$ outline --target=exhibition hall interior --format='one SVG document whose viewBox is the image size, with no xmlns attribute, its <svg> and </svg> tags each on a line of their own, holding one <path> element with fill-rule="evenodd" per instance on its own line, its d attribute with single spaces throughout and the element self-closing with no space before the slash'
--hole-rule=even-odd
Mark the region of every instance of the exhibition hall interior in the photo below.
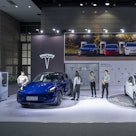
<svg viewBox="0 0 136 136">
<path fill-rule="evenodd" d="M 68 136 L 72 135 L 85 136 L 91 135 L 93 136 L 108 135 L 113 136 L 118 135 L 131 136 L 135 135 L 136 119 L 136 31 L 136 0 L 49 0 L 0 0 L 0 136 L 25 136 L 29 135 L 38 136 L 49 136 L 64 135 Z"/>
</svg>

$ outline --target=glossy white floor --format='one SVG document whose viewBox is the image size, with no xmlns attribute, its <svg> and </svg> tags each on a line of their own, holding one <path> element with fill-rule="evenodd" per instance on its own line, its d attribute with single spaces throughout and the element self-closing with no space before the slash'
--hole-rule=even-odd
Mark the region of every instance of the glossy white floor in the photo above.
<svg viewBox="0 0 136 136">
<path fill-rule="evenodd" d="M 115 122 L 136 122 L 136 108 L 119 106 L 111 103 L 105 98 L 101 99 L 101 91 L 97 91 L 97 98 L 90 97 L 91 92 L 89 91 L 85 91 L 81 90 L 81 95 L 79 101 L 75 101 L 69 100 L 72 98 L 70 97 L 64 97 L 61 106 L 56 107 L 54 106 L 44 106 L 46 105 L 37 106 L 29 108 L 22 108 L 21 105 L 16 102 L 16 94 L 9 97 L 8 100 L 0 102 L 0 122 L 2 121 L 6 122 L 10 121 L 17 122 L 42 122 L 46 123 L 51 122 L 55 122 L 62 123 L 66 122 L 71 123 L 95 123 L 100 122 L 104 123 Z M 123 94 L 123 90 L 117 89 L 111 89 L 110 87 L 110 96 L 119 94 Z"/>
</svg>

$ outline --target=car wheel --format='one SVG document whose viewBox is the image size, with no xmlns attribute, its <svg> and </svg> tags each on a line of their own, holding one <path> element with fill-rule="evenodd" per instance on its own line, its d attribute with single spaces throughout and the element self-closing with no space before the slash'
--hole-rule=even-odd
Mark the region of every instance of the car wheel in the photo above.
<svg viewBox="0 0 136 136">
<path fill-rule="evenodd" d="M 126 86 L 124 86 L 124 93 L 126 97 L 127 95 L 126 90 Z"/>
<path fill-rule="evenodd" d="M 136 93 L 134 93 L 133 96 L 133 102 L 136 107 Z"/>
<path fill-rule="evenodd" d="M 62 100 L 62 95 L 61 91 L 58 91 L 57 96 L 57 103 L 56 101 L 55 106 L 57 106 L 61 104 Z"/>
</svg>

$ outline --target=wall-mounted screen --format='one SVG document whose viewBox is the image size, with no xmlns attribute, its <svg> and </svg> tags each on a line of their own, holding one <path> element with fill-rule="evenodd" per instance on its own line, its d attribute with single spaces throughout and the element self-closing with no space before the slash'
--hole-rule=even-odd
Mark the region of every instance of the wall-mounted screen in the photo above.
<svg viewBox="0 0 136 136">
<path fill-rule="evenodd" d="M 136 55 L 136 33 L 65 33 L 65 44 L 64 42 L 65 47 L 64 52 L 66 61 L 73 60 L 90 60 L 92 56 L 93 57 L 97 57 L 118 56 L 129 56 Z"/>
</svg>

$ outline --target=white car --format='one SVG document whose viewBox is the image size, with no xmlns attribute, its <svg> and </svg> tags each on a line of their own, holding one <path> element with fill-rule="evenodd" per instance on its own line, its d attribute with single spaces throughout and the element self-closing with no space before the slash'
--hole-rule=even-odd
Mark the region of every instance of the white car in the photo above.
<svg viewBox="0 0 136 136">
<path fill-rule="evenodd" d="M 127 42 L 125 45 L 125 55 L 136 55 L 136 42 Z"/>
<path fill-rule="evenodd" d="M 132 98 L 133 101 L 135 106 L 136 106 L 136 75 L 133 75 L 129 77 L 124 86 L 124 91 L 125 95 L 127 95 L 131 98 Z"/>
</svg>

